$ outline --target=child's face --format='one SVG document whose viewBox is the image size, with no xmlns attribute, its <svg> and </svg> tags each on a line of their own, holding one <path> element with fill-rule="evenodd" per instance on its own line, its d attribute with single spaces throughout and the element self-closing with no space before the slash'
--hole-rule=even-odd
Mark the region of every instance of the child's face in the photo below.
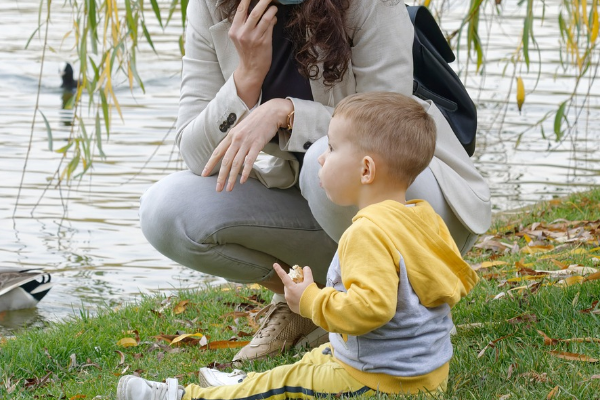
<svg viewBox="0 0 600 400">
<path fill-rule="evenodd" d="M 330 122 L 328 134 L 328 150 L 319 156 L 318 161 L 322 167 L 319 171 L 320 184 L 324 188 L 329 199 L 336 204 L 344 206 L 351 205 L 357 205 L 359 192 L 361 185 L 362 157 L 356 146 L 348 139 L 348 133 L 352 128 L 352 124 L 346 119 L 342 117 L 334 117 Z"/>
</svg>

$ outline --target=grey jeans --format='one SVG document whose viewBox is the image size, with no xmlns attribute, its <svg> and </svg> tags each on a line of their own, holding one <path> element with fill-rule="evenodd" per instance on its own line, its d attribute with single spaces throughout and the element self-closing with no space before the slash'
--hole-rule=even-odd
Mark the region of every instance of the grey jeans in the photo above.
<svg viewBox="0 0 600 400">
<path fill-rule="evenodd" d="M 150 243 L 165 256 L 187 267 L 234 282 L 253 283 L 268 279 L 274 272 L 272 264 L 278 260 L 290 265 L 311 266 L 316 282 L 324 283 L 328 267 L 337 247 L 336 243 L 356 212 L 353 207 L 340 207 L 329 201 L 319 183 L 317 172 L 320 167 L 316 158 L 327 148 L 327 140 L 325 136 L 314 143 L 306 153 L 300 176 L 300 186 L 287 189 L 269 189 L 256 180 L 250 179 L 242 185 L 238 183 L 231 192 L 215 192 L 216 176 L 201 177 L 189 171 L 182 171 L 167 176 L 148 189 L 141 199 L 140 214 L 142 231 Z M 408 189 L 407 199 L 426 199 L 446 223 L 461 252 L 466 252 L 474 243 L 477 237 L 462 224 L 448 206 L 431 171 L 427 168 Z"/>
</svg>

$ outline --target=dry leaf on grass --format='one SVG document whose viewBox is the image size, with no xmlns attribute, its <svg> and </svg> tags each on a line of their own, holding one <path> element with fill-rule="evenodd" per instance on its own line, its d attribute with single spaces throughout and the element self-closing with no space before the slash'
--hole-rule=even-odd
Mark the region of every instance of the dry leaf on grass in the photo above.
<svg viewBox="0 0 600 400">
<path fill-rule="evenodd" d="M 599 360 L 582 354 L 554 351 L 550 351 L 549 353 L 558 358 L 567 360 L 572 361 L 580 361 L 592 363 L 598 362 Z"/>
<path fill-rule="evenodd" d="M 559 386 L 557 385 L 549 392 L 546 398 L 548 400 L 553 399 L 556 394 L 558 394 L 559 390 Z"/>
<path fill-rule="evenodd" d="M 513 334 L 511 334 L 499 338 L 489 342 L 482 350 L 478 353 L 477 358 L 481 358 L 484 354 L 487 349 L 491 347 L 495 347 L 495 344 L 500 341 L 506 338 L 513 336 Z"/>
<path fill-rule="evenodd" d="M 547 373 L 540 373 L 542 374 L 533 371 L 524 373 L 518 375 L 519 377 L 523 377 L 527 379 L 531 382 L 538 382 L 542 383 L 546 382 L 551 381 L 549 377 L 548 379 Z"/>
<path fill-rule="evenodd" d="M 183 300 L 178 303 L 178 304 L 174 306 L 173 311 L 174 314 L 177 315 L 182 313 L 186 311 L 187 305 L 191 302 L 188 300 Z"/>
<path fill-rule="evenodd" d="M 118 346 L 125 347 L 134 347 L 138 345 L 138 343 L 135 339 L 131 338 L 122 338 L 116 343 Z"/>
</svg>

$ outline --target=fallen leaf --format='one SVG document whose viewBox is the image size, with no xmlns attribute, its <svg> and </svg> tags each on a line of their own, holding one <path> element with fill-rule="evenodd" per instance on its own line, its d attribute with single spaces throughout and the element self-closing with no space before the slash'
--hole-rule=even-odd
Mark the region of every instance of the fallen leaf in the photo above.
<svg viewBox="0 0 600 400">
<path fill-rule="evenodd" d="M 511 365 L 510 363 L 507 373 L 507 380 L 511 378 L 514 370 L 518 367 L 518 364 L 514 363 L 512 363 Z"/>
<path fill-rule="evenodd" d="M 183 313 L 186 309 L 186 308 L 190 301 L 188 300 L 182 300 L 184 301 L 180 301 L 177 305 L 175 305 L 173 309 L 173 313 L 176 315 Z"/>
<path fill-rule="evenodd" d="M 557 339 L 553 339 L 549 337 L 543 332 L 539 330 L 536 331 L 543 337 L 544 341 L 544 345 L 554 345 L 558 343 L 558 341 Z"/>
<path fill-rule="evenodd" d="M 222 315 L 221 318 L 226 318 L 231 317 L 235 319 L 235 318 L 248 317 L 250 313 L 246 312 L 234 311 Z"/>
<path fill-rule="evenodd" d="M 588 309 L 581 310 L 578 312 L 585 313 L 589 313 L 593 312 L 599 302 L 598 299 L 591 304 L 591 307 L 587 308 Z"/>
<path fill-rule="evenodd" d="M 521 249 L 521 252 L 528 254 L 534 254 L 542 252 L 547 252 L 552 250 L 556 247 L 553 245 L 536 245 L 534 246 L 526 246 Z"/>
<path fill-rule="evenodd" d="M 511 336 L 513 336 L 513 334 L 511 334 L 499 338 L 489 342 L 482 350 L 478 353 L 477 358 L 481 358 L 484 354 L 487 349 L 491 347 L 495 347 L 495 344 L 500 341 Z"/>
<path fill-rule="evenodd" d="M 567 360 L 572 361 L 580 361 L 594 363 L 599 361 L 598 359 L 592 358 L 582 354 L 554 351 L 550 351 L 549 353 L 558 358 Z"/>
<path fill-rule="evenodd" d="M 559 391 L 559 386 L 557 385 L 549 392 L 546 398 L 548 400 L 552 399 Z"/>
<path fill-rule="evenodd" d="M 577 275 L 579 276 L 572 276 L 557 282 L 557 285 L 562 286 L 571 286 L 577 284 L 583 283 L 584 282 L 584 278 L 585 277 Z"/>
<path fill-rule="evenodd" d="M 507 322 L 511 324 L 515 324 L 525 322 L 537 322 L 537 316 L 534 314 L 524 314 L 507 320 Z"/>
<path fill-rule="evenodd" d="M 518 375 L 519 377 L 523 377 L 527 379 L 531 382 L 539 382 L 543 383 L 551 380 L 547 377 L 547 373 L 543 373 L 541 374 L 531 371 L 533 372 L 528 372 Z"/>
<path fill-rule="evenodd" d="M 116 350 L 114 351 L 120 355 L 120 363 L 119 361 L 118 366 L 122 365 L 124 363 L 125 359 L 125 354 L 122 352 L 118 350 Z"/>
<path fill-rule="evenodd" d="M 240 348 L 246 346 L 251 341 L 230 341 L 220 340 L 222 341 L 218 341 L 210 342 L 200 348 L 202 349 L 200 350 L 213 349 Z"/>
<path fill-rule="evenodd" d="M 69 359 L 68 369 L 76 368 L 78 365 L 76 359 L 76 354 L 71 354 L 69 358 L 70 360 Z"/>
<path fill-rule="evenodd" d="M 86 398 L 86 395 L 80 394 L 73 396 L 68 399 L 70 400 L 74 400 Z"/>
<path fill-rule="evenodd" d="M 488 261 L 481 263 L 481 267 L 479 268 L 488 268 L 496 266 L 507 265 L 509 264 L 505 261 L 502 261 L 498 260 L 496 261 Z"/>
<path fill-rule="evenodd" d="M 499 400 L 505 400 L 509 399 L 511 395 L 509 394 L 505 394 L 507 395 L 503 395 L 499 397 Z"/>
<path fill-rule="evenodd" d="M 173 344 L 177 343 L 183 340 L 183 339 L 191 337 L 194 338 L 196 337 L 200 339 L 201 338 L 205 336 L 201 333 L 195 333 L 193 334 L 184 334 L 180 335 L 173 339 L 172 340 L 170 343 Z"/>
<path fill-rule="evenodd" d="M 600 271 L 598 272 L 596 272 L 586 277 L 584 281 L 587 281 L 596 280 L 600 279 Z"/>
<path fill-rule="evenodd" d="M 133 347 L 138 345 L 138 343 L 135 339 L 131 338 L 121 338 L 117 343 L 118 346 L 125 347 Z"/>
</svg>

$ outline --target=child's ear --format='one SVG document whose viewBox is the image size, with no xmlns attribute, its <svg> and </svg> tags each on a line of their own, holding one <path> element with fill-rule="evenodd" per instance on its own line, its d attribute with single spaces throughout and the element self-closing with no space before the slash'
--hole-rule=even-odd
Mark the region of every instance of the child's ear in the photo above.
<svg viewBox="0 0 600 400">
<path fill-rule="evenodd" d="M 362 160 L 361 183 L 364 184 L 371 184 L 375 180 L 376 172 L 376 167 L 375 162 L 371 156 L 365 156 Z"/>
</svg>

